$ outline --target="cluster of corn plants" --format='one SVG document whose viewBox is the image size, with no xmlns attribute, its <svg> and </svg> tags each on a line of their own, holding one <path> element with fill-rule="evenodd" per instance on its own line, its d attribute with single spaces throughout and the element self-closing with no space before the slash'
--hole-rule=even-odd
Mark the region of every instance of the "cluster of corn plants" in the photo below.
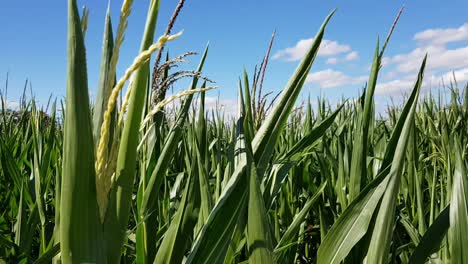
<svg viewBox="0 0 468 264">
<path fill-rule="evenodd" d="M 205 92 L 211 88 L 201 74 L 208 52 L 206 48 L 196 71 L 171 73 L 171 66 L 191 53 L 167 60 L 151 74 L 149 60 L 153 52 L 162 50 L 165 43 L 176 39 L 181 34 L 169 35 L 170 29 L 153 44 L 160 0 L 150 0 L 140 54 L 119 80 L 116 75 L 119 52 L 133 1 L 123 1 L 115 37 L 109 13 L 106 17 L 98 92 L 92 107 L 89 96 L 84 38 L 87 26 L 87 11 L 80 17 L 75 0 L 69 0 L 67 90 L 65 103 L 52 102 L 42 109 L 33 100 L 22 99 L 16 112 L 6 108 L 6 96 L 1 95 L 0 135 L 0 263 L 427 263 L 468 263 L 468 183 L 465 160 L 468 142 L 468 85 L 461 92 L 456 82 L 449 88 L 449 101 L 445 93 L 419 98 L 426 58 L 421 58 L 421 67 L 404 105 L 389 107 L 384 118 L 375 114 L 374 93 L 387 40 L 382 48 L 377 43 L 369 79 L 362 95 L 355 102 L 345 101 L 335 107 L 320 98 L 315 111 L 309 99 L 298 108 L 296 101 L 317 54 L 333 11 L 324 21 L 302 61 L 271 107 L 267 107 L 265 97 L 261 97 L 261 86 L 269 52 L 251 79 L 245 70 L 239 82 L 238 116 L 234 119 L 217 112 L 205 110 Z M 188 89 L 174 96 L 166 96 L 165 89 L 155 90 L 188 76 L 193 79 Z M 173 100 L 181 100 L 180 104 L 166 113 L 162 109 Z M 128 80 L 127 95 L 118 103 L 118 96 Z"/>
</svg>

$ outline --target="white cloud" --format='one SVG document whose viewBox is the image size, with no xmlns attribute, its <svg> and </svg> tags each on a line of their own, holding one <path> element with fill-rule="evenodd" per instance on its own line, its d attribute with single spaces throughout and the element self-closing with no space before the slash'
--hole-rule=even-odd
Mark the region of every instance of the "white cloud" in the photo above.
<svg viewBox="0 0 468 264">
<path fill-rule="evenodd" d="M 6 106 L 8 109 L 17 110 L 18 110 L 20 105 L 18 104 L 20 103 L 12 101 L 8 101 L 6 102 Z"/>
<path fill-rule="evenodd" d="M 447 84 L 455 79 L 458 83 L 462 83 L 462 85 L 468 81 L 468 67 L 455 71 L 449 71 L 442 74 L 437 75 L 429 73 L 426 73 L 422 85 L 422 89 L 428 89 L 431 87 L 440 87 L 443 83 Z M 392 81 L 378 83 L 376 87 L 376 94 L 401 94 L 405 92 L 411 91 L 414 87 L 416 81 L 417 75 L 407 75 L 400 79 L 390 80 Z"/>
<path fill-rule="evenodd" d="M 282 59 L 288 61 L 297 61 L 301 59 L 305 54 L 313 42 L 314 41 L 313 37 L 308 39 L 303 39 L 298 41 L 294 47 L 286 48 L 275 53 L 272 57 L 274 59 Z M 351 51 L 351 47 L 346 44 L 340 44 L 339 42 L 325 39 L 321 43 L 320 48 L 318 52 L 318 56 L 331 56 Z"/>
<path fill-rule="evenodd" d="M 346 85 L 352 85 L 362 83 L 367 80 L 367 76 L 352 77 L 342 72 L 331 69 L 327 69 L 325 70 L 312 73 L 307 76 L 306 83 L 314 83 L 318 84 L 322 88 L 331 88 Z"/>
<path fill-rule="evenodd" d="M 442 28 L 428 29 L 414 34 L 413 38 L 414 48 L 406 52 L 382 58 L 383 69 L 376 90 L 376 94 L 402 94 L 410 91 L 413 87 L 424 56 L 428 54 L 425 77 L 423 84 L 423 90 L 432 87 L 439 87 L 444 83 L 446 84 L 452 80 L 454 75 L 459 84 L 464 85 L 468 80 L 468 22 L 463 25 L 451 28 Z M 310 73 L 305 82 L 317 84 L 322 88 L 330 88 L 349 85 L 363 84 L 367 79 L 368 73 L 364 76 L 353 77 L 343 72 L 331 69 Z M 318 55 L 327 57 L 325 63 L 331 66 L 340 62 L 359 60 L 359 54 L 348 45 L 329 40 L 324 40 Z M 301 59 L 313 40 L 308 38 L 298 42 L 295 46 L 278 51 L 273 58 L 293 61 Z M 370 64 L 365 71 L 370 72 Z M 455 42 L 457 45 L 448 45 Z"/>
<path fill-rule="evenodd" d="M 406 90 L 406 91 L 411 89 L 414 84 L 414 80 L 410 80 L 409 78 L 407 79 L 398 79 L 386 82 L 380 83 L 378 83 L 375 90 L 376 94 L 394 94 L 401 93 Z"/>
<path fill-rule="evenodd" d="M 434 29 L 430 29 L 419 32 L 415 34 L 414 39 L 418 41 L 422 44 L 428 43 L 431 45 L 444 45 L 451 42 L 455 42 L 459 41 L 468 40 L 468 23 L 464 23 L 464 24 L 457 28 Z"/>
<path fill-rule="evenodd" d="M 346 52 L 351 51 L 351 47 L 348 45 L 344 44 L 340 44 L 336 41 L 326 40 L 326 39 L 322 41 L 318 54 L 320 56 L 328 56 L 342 53 Z"/>
<path fill-rule="evenodd" d="M 468 82 L 468 67 L 462 69 L 444 74 L 441 78 L 445 81 L 453 80 L 455 77 L 455 79 L 458 83 L 462 82 Z"/>
<path fill-rule="evenodd" d="M 453 74 L 459 83 L 468 82 L 468 22 L 459 27 L 440 29 L 430 29 L 419 32 L 414 35 L 416 47 L 409 52 L 383 58 L 382 64 L 388 71 L 382 75 L 388 79 L 394 79 L 377 85 L 376 92 L 382 94 L 408 91 L 413 87 L 417 73 L 421 65 L 423 57 L 428 54 L 426 69 L 425 80 L 423 84 L 423 88 L 433 85 L 437 87 L 453 79 Z M 459 42 L 456 47 L 448 47 L 447 43 Z"/>
<path fill-rule="evenodd" d="M 205 112 L 209 112 L 208 118 L 211 118 L 211 112 L 214 111 L 218 112 L 219 111 L 223 112 L 227 117 L 237 117 L 238 104 L 236 99 L 225 98 L 214 96 L 208 96 L 208 94 L 205 98 Z M 181 105 L 182 101 L 179 99 L 173 101 L 167 105 L 165 111 L 170 112 L 179 109 Z M 198 111 L 200 104 L 200 98 L 197 93 L 195 100 L 191 106 Z"/>
<path fill-rule="evenodd" d="M 328 58 L 326 61 L 326 64 L 334 65 L 338 63 L 338 59 L 334 57 L 330 57 L 332 58 Z"/>
<path fill-rule="evenodd" d="M 231 117 L 235 117 L 237 116 L 237 112 L 238 104 L 237 100 L 233 99 L 222 98 L 214 97 L 207 96 L 205 99 L 205 110 L 208 111 L 215 110 L 215 111 L 219 110 L 223 111 L 226 115 Z"/>
<path fill-rule="evenodd" d="M 384 66 L 394 65 L 396 71 L 403 73 L 408 73 L 416 71 L 419 69 L 422 59 L 427 52 L 428 55 L 427 70 L 439 70 L 456 69 L 468 66 L 468 44 L 467 46 L 453 49 L 447 49 L 441 46 L 433 46 L 419 47 L 408 53 L 400 54 L 390 57 L 384 58 Z"/>
<path fill-rule="evenodd" d="M 349 53 L 348 53 L 345 58 L 346 61 L 353 61 L 359 59 L 359 55 L 357 51 L 353 51 Z"/>
<path fill-rule="evenodd" d="M 357 51 L 352 51 L 347 54 L 343 58 L 331 57 L 326 60 L 326 64 L 333 65 L 337 64 L 338 62 L 345 61 L 354 61 L 359 59 L 359 56 Z"/>
</svg>

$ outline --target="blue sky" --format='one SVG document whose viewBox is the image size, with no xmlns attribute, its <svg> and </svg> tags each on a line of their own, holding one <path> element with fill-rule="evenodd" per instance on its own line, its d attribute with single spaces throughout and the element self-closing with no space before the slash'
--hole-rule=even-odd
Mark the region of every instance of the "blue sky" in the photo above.
<svg viewBox="0 0 468 264">
<path fill-rule="evenodd" d="M 244 66 L 250 74 L 264 56 L 272 31 L 277 31 L 263 89 L 276 92 L 280 91 L 295 68 L 307 45 L 315 34 L 325 16 L 334 8 L 338 8 L 326 31 L 323 44 L 303 91 L 304 99 L 309 93 L 313 98 L 321 95 L 333 102 L 343 97 L 350 98 L 356 97 L 367 78 L 377 37 L 385 38 L 400 7 L 405 4 L 405 9 L 387 50 L 383 69 L 377 89 L 377 102 L 384 104 L 390 97 L 398 98 L 410 89 L 416 77 L 417 69 L 425 53 L 429 53 L 425 87 L 438 87 L 442 78 L 447 79 L 453 71 L 459 82 L 468 81 L 468 0 L 443 1 L 329 1 L 216 1 L 212 0 L 198 1 L 188 0 L 172 32 L 184 30 L 183 36 L 167 46 L 170 54 L 174 56 L 190 51 L 202 52 L 209 41 L 210 47 L 204 74 L 215 82 L 219 89 L 210 92 L 210 103 L 219 95 L 227 111 L 233 111 L 236 99 L 237 81 Z M 26 78 L 31 81 L 34 95 L 44 104 L 49 96 L 61 98 L 65 95 L 66 41 L 67 1 L 18 1 L 5 1 L 0 10 L 0 88 L 4 89 L 7 72 L 9 73 L 9 84 L 8 100 L 14 101 L 19 98 Z M 86 38 L 90 95 L 94 96 L 97 82 L 104 18 L 108 1 L 78 0 L 80 6 L 87 5 L 90 10 L 89 28 Z M 149 1 L 135 0 L 118 66 L 118 77 L 128 67 L 138 52 Z M 177 1 L 163 1 L 158 22 L 157 37 L 162 33 Z M 112 0 L 111 5 L 112 18 L 116 29 L 121 1 Z M 190 58 L 190 62 L 184 67 L 194 69 L 200 56 Z M 185 88 L 185 82 L 174 87 L 179 90 Z"/>
</svg>

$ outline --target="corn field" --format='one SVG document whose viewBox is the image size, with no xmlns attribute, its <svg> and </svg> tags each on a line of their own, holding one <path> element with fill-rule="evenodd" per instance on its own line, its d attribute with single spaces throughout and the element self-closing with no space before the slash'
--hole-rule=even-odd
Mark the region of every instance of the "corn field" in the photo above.
<svg viewBox="0 0 468 264">
<path fill-rule="evenodd" d="M 468 85 L 454 83 L 444 92 L 421 95 L 426 58 L 421 58 L 421 67 L 403 104 L 388 106 L 385 116 L 375 111 L 374 95 L 388 38 L 382 46 L 377 42 L 367 84 L 356 100 L 345 100 L 335 105 L 326 100 L 297 102 L 302 87 L 316 57 L 328 23 L 333 23 L 333 11 L 324 20 L 306 54 L 281 92 L 269 107 L 266 97 L 260 95 L 266 61 L 250 76 L 245 70 L 238 84 L 238 115 L 234 118 L 206 108 L 205 93 L 214 88 L 202 74 L 205 61 L 208 57 L 208 46 L 201 57 L 198 67 L 192 71 L 175 72 L 173 67 L 192 53 L 172 58 L 162 52 L 167 42 L 179 41 L 181 33 L 171 34 L 169 29 L 154 42 L 160 0 L 150 0 L 140 53 L 122 76 L 116 76 L 116 68 L 133 0 L 124 0 L 115 35 L 109 13 L 106 17 L 98 89 L 94 101 L 89 98 L 86 57 L 84 41 L 88 18 L 87 9 L 80 15 L 75 0 L 68 0 L 68 46 L 66 96 L 64 101 L 53 99 L 45 106 L 39 106 L 33 98 L 22 98 L 18 110 L 7 109 L 5 96 L 1 97 L 0 130 L 0 263 L 321 263 L 468 263 L 468 182 L 465 159 L 468 148 Z M 188 89 L 172 96 L 167 95 L 168 87 L 182 78 L 192 80 Z M 152 70 L 149 59 L 155 54 L 157 59 Z M 168 108 L 174 100 L 181 102 Z"/>
</svg>

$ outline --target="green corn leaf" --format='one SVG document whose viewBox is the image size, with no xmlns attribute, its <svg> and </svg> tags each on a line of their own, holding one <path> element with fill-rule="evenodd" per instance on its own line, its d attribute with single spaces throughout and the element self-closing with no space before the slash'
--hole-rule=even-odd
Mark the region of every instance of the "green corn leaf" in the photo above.
<svg viewBox="0 0 468 264">
<path fill-rule="evenodd" d="M 409 236 L 410 237 L 412 242 L 417 245 L 420 241 L 420 236 L 417 229 L 414 226 L 409 220 L 407 217 L 401 216 L 400 223 L 406 231 L 406 232 Z"/>
<path fill-rule="evenodd" d="M 274 164 L 270 174 L 267 180 L 265 190 L 270 190 L 264 192 L 265 204 L 270 208 L 272 204 L 279 191 L 281 186 L 289 171 L 294 165 L 292 162 L 298 161 L 301 157 L 303 153 L 307 152 L 309 147 L 311 146 L 319 139 L 324 135 L 326 131 L 333 123 L 336 117 L 343 107 L 344 105 L 343 103 L 337 110 L 324 120 L 318 124 L 306 135 L 300 140 L 286 153 L 279 160 L 284 160 L 283 162 Z"/>
<path fill-rule="evenodd" d="M 105 252 L 102 243 L 102 230 L 100 224 L 98 207 L 96 197 L 94 147 L 92 131 L 87 82 L 87 76 L 85 50 L 76 1 L 68 0 L 68 51 L 66 113 L 63 148 L 62 195 L 60 205 L 60 242 L 62 262 L 65 264 L 70 263 L 106 263 Z"/>
<path fill-rule="evenodd" d="M 16 244 L 21 247 L 22 238 L 25 227 L 26 219 L 25 220 L 26 214 L 23 196 L 24 198 L 24 185 L 21 185 L 20 198 L 18 208 L 18 212 L 16 217 L 16 221 L 14 229 L 15 233 L 15 244 Z"/>
<path fill-rule="evenodd" d="M 361 189 L 361 184 L 367 177 L 366 164 L 368 149 L 368 136 L 372 111 L 374 93 L 377 81 L 378 73 L 380 68 L 379 47 L 379 41 L 377 41 L 375 52 L 370 75 L 364 99 L 364 110 L 359 116 L 354 137 L 353 151 L 352 153 L 350 173 L 349 192 L 349 202 L 353 201 L 358 195 Z"/>
<path fill-rule="evenodd" d="M 390 179 L 389 174 L 390 168 L 389 164 L 397 164 L 401 165 L 404 151 L 398 156 L 395 149 L 391 151 L 387 150 L 384 160 L 391 160 L 388 163 L 384 162 L 382 166 L 378 175 L 372 182 L 368 184 L 339 217 L 325 237 L 319 248 L 317 258 L 317 263 L 339 263 L 346 258 L 353 247 L 361 240 L 368 230 L 374 211 L 377 207 Z M 408 100 L 395 128 L 392 135 L 387 148 L 396 147 L 400 142 L 400 140 L 405 140 L 404 133 L 408 133 L 409 125 L 404 126 L 408 120 L 412 119 L 411 111 L 414 110 L 419 89 L 416 85 L 411 95 Z M 399 151 L 405 150 L 400 147 Z"/>
<path fill-rule="evenodd" d="M 324 34 L 325 28 L 329 20 L 335 11 L 328 15 L 314 39 L 314 41 L 307 52 L 294 73 L 279 96 L 274 106 L 262 125 L 256 133 L 252 143 L 254 153 L 255 161 L 258 167 L 258 174 L 262 178 L 279 136 L 283 130 L 286 124 L 286 121 L 293 107 L 310 70 L 314 61 Z"/>
<path fill-rule="evenodd" d="M 277 254 L 277 258 L 278 263 L 283 263 L 282 259 L 283 253 L 281 249 L 285 247 L 290 243 L 292 243 L 297 236 L 299 229 L 305 218 L 315 203 L 320 197 L 324 190 L 328 182 L 323 182 L 320 186 L 314 195 L 308 199 L 301 210 L 294 218 L 293 222 L 289 226 L 283 235 L 278 243 L 275 248 L 275 253 Z"/>
<path fill-rule="evenodd" d="M 292 161 L 285 161 L 279 162 L 273 164 L 266 182 L 263 195 L 266 206 L 269 208 L 274 204 L 275 199 L 280 192 L 282 186 L 290 171 L 296 164 Z"/>
<path fill-rule="evenodd" d="M 156 228 L 155 223 L 151 223 L 149 220 L 155 217 L 150 215 L 149 214 L 157 209 L 157 203 L 158 193 L 163 182 L 168 169 L 174 157 L 174 154 L 181 138 L 183 134 L 183 130 L 188 114 L 189 108 L 193 98 L 193 95 L 189 95 L 184 100 L 178 114 L 175 122 L 165 139 L 153 170 L 148 180 L 143 177 L 140 181 L 139 195 L 139 219 L 141 223 L 137 228 L 138 237 L 137 241 L 141 242 L 139 251 L 143 246 L 146 247 L 155 244 L 154 237 L 147 234 L 148 230 L 155 230 Z M 197 72 L 201 72 L 208 52 L 208 48 L 207 46 L 197 69 Z M 199 79 L 195 76 L 192 81 L 190 88 L 195 89 Z M 151 261 L 152 256 L 148 255 L 148 261 Z M 162 118 L 157 118 L 154 120 L 162 120 Z M 149 253 L 152 249 L 148 249 Z"/>
<path fill-rule="evenodd" d="M 238 181 L 233 183 L 240 189 L 238 190 L 230 187 L 229 183 L 211 212 L 209 217 L 202 229 L 192 249 L 192 251 L 187 260 L 187 263 L 222 263 L 224 260 L 228 245 L 229 245 L 232 234 L 237 222 L 237 217 L 244 208 L 247 198 L 247 192 L 245 191 L 248 186 L 247 177 L 237 177 Z M 245 174 L 245 166 L 242 167 L 235 170 L 233 177 L 238 175 Z M 205 244 L 213 246 L 205 246 Z"/>
<path fill-rule="evenodd" d="M 38 222 L 38 211 L 35 205 L 27 217 L 26 204 L 27 199 L 24 197 L 29 195 L 25 189 L 23 184 L 20 190 L 20 197 L 19 204 L 18 213 L 16 217 L 16 222 L 14 227 L 15 235 L 14 241 L 16 245 L 18 245 L 20 252 L 24 253 L 28 256 L 30 254 L 33 240 L 34 236 L 34 230 L 37 226 Z"/>
<path fill-rule="evenodd" d="M 165 233 L 161 245 L 158 250 L 154 263 L 156 264 L 171 263 L 182 263 L 186 247 L 193 233 L 193 230 L 198 218 L 200 205 L 200 191 L 198 175 L 197 156 L 199 155 L 193 155 L 192 162 L 192 169 L 186 184 L 183 196 L 178 209 L 169 227 Z"/>
<path fill-rule="evenodd" d="M 151 209 L 156 201 L 158 192 L 161 184 L 164 178 L 164 176 L 169 166 L 176 148 L 182 135 L 183 129 L 193 97 L 193 95 L 189 95 L 184 100 L 181 109 L 180 109 L 175 122 L 164 143 L 163 148 L 156 164 L 156 166 L 149 180 L 144 192 L 140 214 L 144 215 Z M 201 72 L 208 52 L 208 48 L 207 46 L 202 56 L 201 60 L 197 69 L 197 72 Z M 190 86 L 192 90 L 195 89 L 198 81 L 198 77 L 194 77 Z"/>
<path fill-rule="evenodd" d="M 35 261 L 34 260 L 33 264 L 44 264 L 51 263 L 52 259 L 60 253 L 60 245 L 61 244 L 57 243 L 50 249 L 46 252 L 39 258 Z"/>
<path fill-rule="evenodd" d="M 465 113 L 465 116 L 468 112 L 468 83 L 464 86 L 463 91 L 463 109 Z"/>
<path fill-rule="evenodd" d="M 365 235 L 373 214 L 388 183 L 388 169 L 383 171 L 370 183 L 364 188 L 356 199 L 350 204 L 333 225 L 326 235 L 318 250 L 317 259 L 317 264 L 334 263 L 340 263 L 348 255 L 351 250 L 361 239 Z"/>
<path fill-rule="evenodd" d="M 118 153 L 116 170 L 114 183 L 109 195 L 109 201 L 106 216 L 104 222 L 104 231 L 106 243 L 106 247 L 109 263 L 118 263 L 126 235 L 126 231 L 129 219 L 132 193 L 136 171 L 137 155 L 137 148 L 139 141 L 139 129 L 142 118 L 146 92 L 148 88 L 149 72 L 149 61 L 147 61 L 136 70 L 134 74 L 128 106 L 126 118 L 123 128 Z M 147 50 L 153 41 L 159 7 L 159 0 L 151 0 L 148 12 L 145 29 L 141 44 L 140 51 Z"/>
<path fill-rule="evenodd" d="M 330 115 L 325 119 L 323 120 L 313 128 L 312 128 L 310 132 L 306 135 L 299 141 L 284 155 L 282 159 L 293 160 L 297 160 L 300 155 L 302 151 L 304 151 L 324 135 L 326 131 L 333 123 L 336 117 L 344 106 L 344 104 L 342 104 Z"/>
<path fill-rule="evenodd" d="M 219 215 L 214 224 L 210 224 L 212 211 L 205 222 L 199 236 L 195 242 L 192 252 L 189 256 L 187 262 L 200 263 L 221 263 L 225 260 L 230 263 L 235 254 L 235 250 L 233 247 L 237 246 L 243 234 L 246 223 L 245 219 L 240 217 L 246 214 L 245 204 L 248 194 L 245 190 L 248 186 L 247 177 L 239 177 L 237 184 L 239 192 L 234 191 L 227 198 L 223 198 L 223 193 L 217 203 L 223 203 L 223 207 L 218 207 Z M 239 174 L 244 175 L 246 155 L 244 129 L 245 109 L 241 86 L 239 84 L 239 117 L 237 121 L 236 132 L 236 138 L 234 158 L 234 166 L 235 170 L 233 175 Z M 200 237 L 203 237 L 203 232 L 209 229 L 224 232 L 222 236 L 209 236 L 202 242 Z M 202 248 L 197 252 L 197 248 L 201 242 L 216 244 L 216 248 Z M 226 216 L 230 216 L 227 221 L 222 220 L 222 215 Z M 229 190 L 228 187 L 232 180 L 230 180 L 223 191 Z M 203 257 L 195 257 L 194 251 L 198 254 L 203 255 Z M 233 242 L 231 239 L 233 230 L 234 232 Z M 216 205 L 213 210 L 217 210 Z M 229 245 L 229 253 L 227 253 Z M 237 170 L 241 170 L 239 173 Z"/>
<path fill-rule="evenodd" d="M 239 163 L 220 197 L 210 214 L 206 223 L 194 244 L 192 251 L 187 260 L 187 263 L 218 263 L 224 261 L 225 255 L 239 215 L 245 205 L 245 200 L 247 197 L 247 189 L 248 179 L 246 179 L 247 168 L 247 163 L 245 159 L 241 159 Z M 257 166 L 257 173 L 261 179 L 271 157 L 274 147 L 292 109 L 314 60 L 324 34 L 325 27 L 334 12 L 334 10 L 325 20 L 320 29 L 311 46 L 283 91 L 278 99 L 277 104 L 266 119 L 255 135 L 252 145 L 253 149 L 254 161 Z"/>
<path fill-rule="evenodd" d="M 82 31 L 83 39 L 85 39 L 86 33 L 88 28 L 89 12 L 89 7 L 88 9 L 85 5 L 82 10 L 82 17 L 80 18 L 80 22 Z"/>
<path fill-rule="evenodd" d="M 197 142 L 198 148 L 194 147 L 200 152 L 197 156 L 197 160 L 199 172 L 199 176 L 200 190 L 201 199 L 200 218 L 199 223 L 203 224 L 207 220 L 209 213 L 213 207 L 213 203 L 211 194 L 210 190 L 207 160 L 207 152 L 208 154 L 206 139 L 206 121 L 204 116 L 205 112 L 205 92 L 200 93 L 200 105 L 198 121 L 197 126 Z M 217 179 L 216 186 L 220 191 L 220 180 L 218 176 Z M 201 87 L 204 88 L 207 86 L 205 81 Z"/>
<path fill-rule="evenodd" d="M 255 165 L 252 160 L 252 154 L 250 153 L 246 156 L 250 157 L 248 161 L 249 181 L 248 212 L 247 231 L 246 233 L 249 256 L 249 263 L 271 264 L 276 263 L 273 252 L 273 245 L 270 233 L 270 226 L 267 212 L 265 206 L 264 200 L 260 188 L 260 183 L 256 171 Z"/>
<path fill-rule="evenodd" d="M 61 171 L 59 167 L 58 166 L 56 170 L 55 189 L 55 208 L 61 208 L 61 175 Z M 54 244 L 56 245 L 60 243 L 60 210 L 55 209 L 55 214 L 55 219 L 54 217 L 55 222 L 53 234 L 54 236 Z M 60 264 L 60 258 L 56 257 L 55 256 L 52 262 L 54 264 Z"/>
<path fill-rule="evenodd" d="M 104 113 L 105 113 L 109 97 L 113 86 L 109 85 L 110 71 L 110 65 L 114 46 L 113 39 L 112 25 L 111 21 L 110 12 L 110 5 L 107 10 L 105 22 L 103 41 L 103 47 L 102 52 L 100 69 L 100 73 L 97 92 L 93 112 L 93 130 L 94 142 L 99 142 L 100 138 L 101 125 L 102 125 Z M 112 134 L 109 138 L 109 142 L 112 142 Z M 115 115 L 113 114 L 111 118 L 115 121 Z M 110 125 L 111 133 L 113 130 L 113 125 Z M 115 84 L 115 79 L 111 81 Z"/>
<path fill-rule="evenodd" d="M 455 145 L 454 151 L 455 153 L 455 169 L 450 206 L 450 211 L 451 245 L 452 249 L 451 256 L 451 263 L 468 263 L 468 236 L 468 181 L 466 171 L 465 163 L 462 157 L 463 153 L 459 145 L 459 141 L 456 137 L 454 145 Z"/>
<path fill-rule="evenodd" d="M 406 148 L 412 127 L 414 123 L 414 114 L 416 110 L 417 101 L 420 89 L 422 84 L 427 57 L 425 57 L 420 68 L 417 80 L 414 87 L 412 95 L 414 98 L 410 111 L 406 120 L 395 151 L 395 156 L 392 163 L 389 175 L 389 182 L 379 206 L 376 219 L 373 227 L 366 259 L 367 263 L 387 263 L 390 246 L 392 240 L 394 224 L 395 209 L 398 195 L 405 156 Z"/>
<path fill-rule="evenodd" d="M 433 253 L 437 251 L 444 238 L 445 238 L 450 225 L 449 215 L 450 211 L 450 205 L 444 209 L 434 221 L 424 234 L 416 248 L 413 253 L 408 263 L 417 264 L 422 264 L 426 263 L 427 258 Z"/>
<path fill-rule="evenodd" d="M 243 130 L 244 128 L 244 134 L 248 137 L 253 138 L 254 132 L 253 128 L 254 130 L 253 121 L 254 123 L 253 114 L 252 104 L 251 93 L 251 89 L 249 83 L 249 78 L 246 69 L 244 68 L 243 72 L 244 94 L 245 98 L 244 99 L 244 103 L 243 107 L 245 111 L 245 118 L 244 125 Z"/>
<path fill-rule="evenodd" d="M 234 168 L 237 168 L 240 164 L 242 160 L 246 159 L 246 145 L 244 132 L 245 116 L 246 111 L 245 110 L 244 99 L 241 82 L 239 80 L 238 95 L 238 118 L 236 123 L 235 130 L 234 150 L 232 163 L 234 164 Z M 247 208 L 243 208 L 239 214 L 233 235 L 231 240 L 229 244 L 224 263 L 235 263 L 239 252 L 244 247 L 246 239 L 244 238 L 245 228 L 247 224 Z M 239 251 L 239 246 L 241 248 Z M 226 181 L 228 177 L 227 175 Z"/>
</svg>

